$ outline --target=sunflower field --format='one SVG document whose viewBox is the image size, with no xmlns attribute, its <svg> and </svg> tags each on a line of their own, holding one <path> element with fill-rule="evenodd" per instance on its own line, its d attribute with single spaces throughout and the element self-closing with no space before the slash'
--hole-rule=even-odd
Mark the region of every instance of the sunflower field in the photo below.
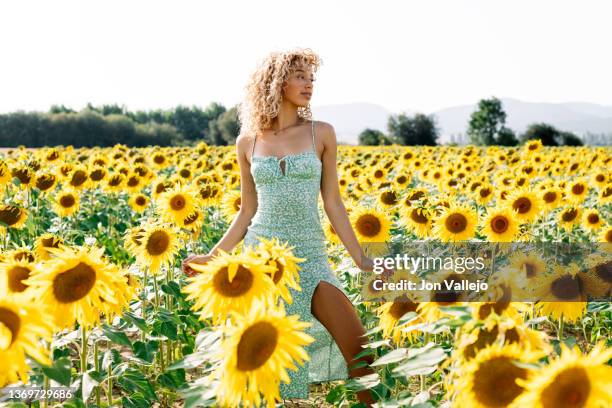
<svg viewBox="0 0 612 408">
<path fill-rule="evenodd" d="M 304 332 L 309 324 L 285 312 L 284 304 L 300 286 L 300 260 L 284 242 L 263 240 L 257 248 L 245 250 L 239 245 L 229 253 L 222 251 L 207 264 L 192 266 L 198 273 L 191 277 L 182 274 L 181 261 L 192 253 L 206 254 L 224 234 L 240 210 L 240 177 L 234 147 L 199 144 L 193 147 L 148 147 L 5 149 L 0 154 L 0 406 L 32 407 L 206 407 L 297 406 L 279 398 L 279 384 L 288 381 L 288 372 L 309 359 L 306 348 L 314 339 Z M 355 393 L 369 388 L 382 407 L 612 407 L 612 309 L 610 302 L 592 300 L 580 289 L 573 301 L 545 302 L 417 302 L 406 299 L 383 302 L 366 301 L 361 290 L 369 284 L 342 245 L 320 204 L 320 215 L 327 239 L 329 260 L 351 298 L 369 335 L 362 354 L 372 357 L 373 375 L 311 386 L 309 402 L 300 401 L 301 406 L 360 406 Z M 338 182 L 351 222 L 360 242 L 527 242 L 612 243 L 612 147 L 546 147 L 536 140 L 517 147 L 436 146 L 338 147 Z M 612 263 L 608 253 L 556 271 L 609 299 L 612 286 Z M 505 268 L 526 282 L 555 288 L 549 264 L 530 254 L 514 253 Z M 44 393 L 42 397 L 8 395 L 11 389 L 69 390 L 69 396 Z M 586 269 L 593 272 L 588 280 L 578 271 Z"/>
</svg>

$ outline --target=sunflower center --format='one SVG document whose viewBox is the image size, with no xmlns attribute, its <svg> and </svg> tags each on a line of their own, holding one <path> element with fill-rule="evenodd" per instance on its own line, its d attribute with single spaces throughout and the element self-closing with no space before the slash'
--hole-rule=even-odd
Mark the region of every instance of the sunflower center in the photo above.
<svg viewBox="0 0 612 408">
<path fill-rule="evenodd" d="M 587 218 L 588 223 L 592 224 L 596 224 L 598 223 L 600 219 L 598 215 L 596 214 L 589 214 Z"/>
<path fill-rule="evenodd" d="M 185 206 L 186 205 L 186 201 L 184 197 L 180 194 L 173 196 L 170 201 L 170 206 L 174 211 L 178 211 L 182 210 Z"/>
<path fill-rule="evenodd" d="M 423 215 L 423 211 L 415 208 L 411 212 L 410 217 L 413 222 L 420 224 L 426 224 L 428 221 L 427 217 Z"/>
<path fill-rule="evenodd" d="M 232 203 L 234 204 L 233 206 L 235 211 L 239 211 L 240 210 L 241 202 L 241 197 L 239 197 Z"/>
<path fill-rule="evenodd" d="M 485 198 L 489 196 L 491 192 L 490 188 L 486 187 L 479 190 L 479 195 L 480 193 L 481 198 Z"/>
<path fill-rule="evenodd" d="M 36 185 L 39 190 L 44 191 L 45 191 L 52 187 L 55 181 L 55 177 L 51 175 L 45 175 L 37 179 Z"/>
<path fill-rule="evenodd" d="M 277 268 L 272 277 L 273 282 L 276 284 L 280 281 L 283 276 L 284 270 L 284 266 L 277 260 L 275 260 L 276 268 Z"/>
<path fill-rule="evenodd" d="M 554 296 L 558 299 L 565 300 L 570 300 L 575 299 L 580 296 L 582 287 L 582 283 L 579 278 L 568 275 L 565 275 L 554 280 L 551 285 L 551 291 Z"/>
<path fill-rule="evenodd" d="M 148 254 L 154 256 L 158 256 L 166 252 L 169 246 L 170 242 L 170 238 L 168 234 L 164 231 L 154 231 L 149 237 L 146 247 Z"/>
<path fill-rule="evenodd" d="M 591 390 L 591 386 L 588 375 L 583 367 L 572 367 L 562 371 L 541 394 L 541 403 L 544 408 L 561 407 L 584 407 Z"/>
<path fill-rule="evenodd" d="M 228 274 L 228 268 L 224 267 L 215 274 L 213 281 L 216 291 L 227 297 L 237 297 L 241 296 L 249 291 L 253 285 L 253 275 L 251 271 L 243 266 L 239 264 L 236 274 L 231 282 L 229 281 Z"/>
<path fill-rule="evenodd" d="M 451 290 L 446 290 L 434 290 L 433 301 L 438 303 L 442 305 L 446 305 L 454 303 L 458 301 L 461 295 L 459 291 Z M 461 283 L 461 277 L 455 274 L 452 274 L 444 279 L 444 282 L 448 282 L 451 288 L 455 283 Z M 442 288 L 446 287 L 446 283 L 442 283 Z"/>
<path fill-rule="evenodd" d="M 4 326 L 10 333 L 10 343 L 4 345 L 5 349 L 11 346 L 16 340 L 20 330 L 21 322 L 19 315 L 7 308 L 0 307 L 0 327 Z"/>
<path fill-rule="evenodd" d="M 546 192 L 543 196 L 544 201 L 547 203 L 552 203 L 556 200 L 557 196 L 558 195 L 554 192 Z"/>
<path fill-rule="evenodd" d="M 166 158 L 162 155 L 158 155 L 154 156 L 154 159 L 153 159 L 156 164 L 160 164 L 164 163 L 165 159 Z"/>
<path fill-rule="evenodd" d="M 72 303 L 78 301 L 86 296 L 94 286 L 96 281 L 96 273 L 94 269 L 88 265 L 82 262 L 81 261 L 78 265 L 59 274 L 55 278 L 53 282 L 53 290 L 56 300 L 61 303 Z"/>
<path fill-rule="evenodd" d="M 448 216 L 445 222 L 445 227 L 446 225 L 447 230 L 453 233 L 459 233 L 465 230 L 467 226 L 467 221 L 466 217 L 462 214 L 458 213 L 453 213 Z"/>
<path fill-rule="evenodd" d="M 138 206 L 144 206 L 146 203 L 146 198 L 143 196 L 137 196 L 135 201 Z"/>
<path fill-rule="evenodd" d="M 603 263 L 596 266 L 595 270 L 598 277 L 607 282 L 610 283 L 612 282 L 612 261 L 608 261 L 607 263 Z"/>
<path fill-rule="evenodd" d="M 562 220 L 565 222 L 570 222 L 576 219 L 578 213 L 577 209 L 569 209 L 565 211 L 564 211 L 562 215 Z"/>
<path fill-rule="evenodd" d="M 509 222 L 507 218 L 504 216 L 499 215 L 494 217 L 493 218 L 490 223 L 491 228 L 495 233 L 499 233 L 499 234 L 503 233 L 507 231 L 509 226 Z"/>
<path fill-rule="evenodd" d="M 114 175 L 109 181 L 109 186 L 114 187 L 119 186 L 122 180 L 122 177 L 118 175 Z"/>
<path fill-rule="evenodd" d="M 370 237 L 376 236 L 381 230 L 381 223 L 379 219 L 375 216 L 370 214 L 367 214 L 360 217 L 357 222 L 357 228 L 362 235 Z"/>
<path fill-rule="evenodd" d="M 140 181 L 138 177 L 134 176 L 133 176 L 129 178 L 127 183 L 128 187 L 135 187 L 139 185 Z"/>
<path fill-rule="evenodd" d="M 419 304 L 406 299 L 400 299 L 394 301 L 390 309 L 389 310 L 389 314 L 396 320 L 398 320 L 408 312 L 415 312 Z"/>
<path fill-rule="evenodd" d="M 605 237 L 605 241 L 608 242 L 612 242 L 612 229 L 611 229 L 607 231 Z"/>
<path fill-rule="evenodd" d="M 387 205 L 393 205 L 397 203 L 397 196 L 395 192 L 393 191 L 386 191 L 381 194 L 381 201 Z"/>
<path fill-rule="evenodd" d="M 575 184 L 577 185 L 572 186 L 572 193 L 576 195 L 579 195 L 583 193 L 585 189 L 584 185 L 580 184 Z"/>
<path fill-rule="evenodd" d="M 482 404 L 491 407 L 504 407 L 510 404 L 524 389 L 515 382 L 517 378 L 523 379 L 527 377 L 527 370 L 519 367 L 513 363 L 511 359 L 507 357 L 500 356 L 484 362 L 479 367 L 474 374 L 473 390 L 476 397 Z"/>
<path fill-rule="evenodd" d="M 21 212 L 21 208 L 14 206 L 7 206 L 0 209 L 0 221 L 10 226 L 18 222 L 20 218 Z"/>
<path fill-rule="evenodd" d="M 524 197 L 519 198 L 513 202 L 512 206 L 514 210 L 521 214 L 524 214 L 529 212 L 531 208 L 531 202 L 528 198 Z"/>
<path fill-rule="evenodd" d="M 279 333 L 275 326 L 268 322 L 262 321 L 254 324 L 244 331 L 237 346 L 237 368 L 242 371 L 249 371 L 256 370 L 267 362 L 274 352 L 278 343 Z"/>
<path fill-rule="evenodd" d="M 47 238 L 43 238 L 41 241 L 42 245 L 46 248 L 58 248 L 60 243 L 60 241 L 54 237 L 49 237 Z"/>
<path fill-rule="evenodd" d="M 63 195 L 60 199 L 59 201 L 61 206 L 65 208 L 69 208 L 73 206 L 74 206 L 76 200 L 75 200 L 74 196 L 70 195 Z"/>
<path fill-rule="evenodd" d="M 83 184 L 86 180 L 87 176 L 85 172 L 81 170 L 76 170 L 78 171 L 75 171 L 72 177 L 71 182 L 70 184 L 75 187 L 77 187 Z"/>
<path fill-rule="evenodd" d="M 22 283 L 22 281 L 28 279 L 31 272 L 29 268 L 22 266 L 14 266 L 8 270 L 8 285 L 11 292 L 22 292 L 26 290 L 28 286 Z"/>
<path fill-rule="evenodd" d="M 103 179 L 105 175 L 105 174 L 104 170 L 99 169 L 95 169 L 90 175 L 90 178 L 94 181 L 99 181 Z"/>
</svg>

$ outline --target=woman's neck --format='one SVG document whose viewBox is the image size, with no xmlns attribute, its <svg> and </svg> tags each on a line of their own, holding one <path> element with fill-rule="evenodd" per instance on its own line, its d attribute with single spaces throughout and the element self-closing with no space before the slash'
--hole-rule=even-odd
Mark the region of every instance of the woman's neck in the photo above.
<svg viewBox="0 0 612 408">
<path fill-rule="evenodd" d="M 277 117 L 273 119 L 271 126 L 271 130 L 278 132 L 286 128 L 299 124 L 302 120 L 298 114 L 297 107 L 296 105 L 292 103 L 284 100 L 281 104 Z"/>
</svg>

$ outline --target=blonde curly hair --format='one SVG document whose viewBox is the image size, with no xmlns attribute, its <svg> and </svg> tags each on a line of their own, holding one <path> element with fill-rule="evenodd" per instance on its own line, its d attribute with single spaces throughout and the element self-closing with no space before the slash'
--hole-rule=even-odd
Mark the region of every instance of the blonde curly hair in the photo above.
<svg viewBox="0 0 612 408">
<path fill-rule="evenodd" d="M 262 130 L 270 127 L 274 118 L 278 115 L 283 96 L 283 86 L 292 72 L 297 68 L 305 65 L 311 67 L 315 73 L 322 63 L 320 57 L 309 48 L 296 48 L 287 51 L 273 52 L 259 62 L 257 68 L 251 75 L 245 88 L 246 94 L 244 99 L 238 106 L 238 117 L 241 127 L 240 134 L 260 135 Z M 301 118 L 309 120 L 313 117 L 309 105 L 305 107 L 298 107 L 298 114 Z"/>
</svg>

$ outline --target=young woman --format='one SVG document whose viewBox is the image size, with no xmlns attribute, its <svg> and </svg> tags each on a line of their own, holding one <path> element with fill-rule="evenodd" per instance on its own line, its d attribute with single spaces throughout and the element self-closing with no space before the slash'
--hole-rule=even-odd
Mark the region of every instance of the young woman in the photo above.
<svg viewBox="0 0 612 408">
<path fill-rule="evenodd" d="M 294 247 L 294 255 L 307 260 L 299 264 L 301 292 L 293 291 L 293 303 L 285 306 L 288 314 L 300 314 L 301 320 L 313 322 L 308 332 L 316 339 L 307 349 L 311 359 L 296 372 L 290 371 L 291 384 L 281 383 L 281 398 L 307 398 L 309 383 L 356 377 L 374 373 L 368 366 L 352 368 L 359 361 L 371 361 L 366 358 L 354 359 L 366 341 L 364 328 L 354 308 L 328 262 L 324 233 L 319 219 L 318 200 L 320 192 L 325 211 L 334 229 L 358 267 L 366 271 L 373 270 L 373 262 L 363 251 L 352 228 L 339 191 L 336 165 L 337 143 L 333 127 L 328 123 L 311 120 L 310 102 L 313 92 L 314 74 L 320 65 L 320 58 L 309 49 L 298 49 L 285 52 L 274 52 L 264 59 L 252 76 L 246 90 L 246 97 L 239 110 L 241 133 L 236 142 L 236 150 L 241 176 L 241 209 L 220 241 L 205 255 L 192 255 L 183 261 L 184 273 L 193 274 L 187 263 L 205 263 L 212 258 L 219 247 L 228 253 L 244 239 L 243 245 L 255 245 L 260 237 L 270 238 L 276 237 Z M 374 400 L 369 391 L 358 392 L 358 398 L 369 407 Z"/>
</svg>

